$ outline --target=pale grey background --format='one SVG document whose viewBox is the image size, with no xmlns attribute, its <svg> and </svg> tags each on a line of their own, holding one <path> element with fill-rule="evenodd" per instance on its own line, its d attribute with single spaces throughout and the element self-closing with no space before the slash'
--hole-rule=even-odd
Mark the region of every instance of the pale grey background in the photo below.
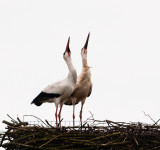
<svg viewBox="0 0 160 150">
<path fill-rule="evenodd" d="M 83 121 L 90 116 L 89 110 L 93 113 L 95 118 L 100 120 L 109 119 L 115 121 L 139 121 L 147 123 L 153 123 L 150 119 L 144 116 L 143 111 L 149 114 L 157 121 L 160 117 L 160 111 L 159 107 L 160 103 L 160 1 L 144 0 L 114 0 L 110 1 L 104 0 L 83 0 L 79 1 L 71 0 L 63 1 L 43 0 L 14 0 L 16 1 L 8 0 L 0 1 L 0 103 L 0 123 L 4 119 L 8 119 L 7 114 L 10 114 L 15 119 L 18 115 L 21 119 L 26 114 L 36 115 L 42 119 L 54 120 L 55 106 L 47 103 L 39 107 L 30 104 L 34 97 L 49 84 L 67 77 L 68 70 L 62 56 L 65 49 L 68 37 L 71 37 L 70 47 L 72 52 L 72 57 L 73 63 L 77 70 L 78 74 L 81 72 L 81 60 L 80 51 L 85 42 L 88 32 L 91 32 L 88 50 L 88 62 L 91 67 L 93 86 L 93 93 L 87 100 L 84 107 L 83 116 Z M 72 120 L 72 107 L 64 106 L 62 112 L 62 117 L 65 120 Z M 76 120 L 80 120 L 78 117 L 80 108 L 80 104 L 76 106 Z M 4 130 L 4 125 L 0 124 L 0 130 Z"/>
</svg>

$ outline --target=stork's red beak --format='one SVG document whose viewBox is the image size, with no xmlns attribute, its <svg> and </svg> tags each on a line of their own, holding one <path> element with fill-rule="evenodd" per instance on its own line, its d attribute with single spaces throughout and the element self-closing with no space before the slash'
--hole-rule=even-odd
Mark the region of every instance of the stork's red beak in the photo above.
<svg viewBox="0 0 160 150">
<path fill-rule="evenodd" d="M 88 36 L 86 42 L 84 46 L 85 49 L 87 49 L 89 39 L 90 35 L 90 33 L 88 33 Z"/>
<path fill-rule="evenodd" d="M 65 52 L 69 52 L 68 53 L 70 52 L 69 44 L 70 40 L 70 36 L 68 39 L 68 40 Z"/>
</svg>

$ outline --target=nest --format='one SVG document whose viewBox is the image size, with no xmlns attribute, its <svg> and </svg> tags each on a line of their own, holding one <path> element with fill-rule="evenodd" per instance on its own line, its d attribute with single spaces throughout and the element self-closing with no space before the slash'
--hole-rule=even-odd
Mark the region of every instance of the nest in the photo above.
<svg viewBox="0 0 160 150">
<path fill-rule="evenodd" d="M 87 120 L 82 126 L 70 127 L 59 127 L 57 128 L 52 126 L 47 120 L 43 121 L 41 126 L 31 126 L 26 122 L 22 122 L 18 117 L 17 120 L 11 119 L 11 122 L 3 121 L 7 126 L 6 129 L 8 130 L 5 132 L 0 134 L 0 138 L 1 140 L 0 145 L 7 150 L 37 150 L 72 149 L 98 149 L 121 150 L 152 150 L 150 149 L 160 150 L 160 127 L 157 122 L 152 125 L 149 125 L 141 123 L 135 123 L 115 122 L 108 120 L 101 121 L 97 120 L 91 119 L 92 123 L 88 124 Z"/>
</svg>

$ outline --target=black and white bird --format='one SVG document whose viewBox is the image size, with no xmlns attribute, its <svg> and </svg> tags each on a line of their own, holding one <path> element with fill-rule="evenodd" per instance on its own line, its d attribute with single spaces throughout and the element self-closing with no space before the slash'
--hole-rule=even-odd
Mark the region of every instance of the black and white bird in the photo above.
<svg viewBox="0 0 160 150">
<path fill-rule="evenodd" d="M 56 109 L 55 115 L 56 121 L 56 127 L 57 125 L 57 115 L 58 107 L 60 104 L 60 108 L 58 116 L 60 123 L 61 117 L 61 113 L 63 104 L 66 102 L 67 98 L 71 95 L 74 90 L 77 79 L 77 74 L 75 69 L 72 63 L 71 56 L 71 52 L 69 46 L 70 38 L 69 36 L 65 52 L 64 51 L 63 57 L 68 67 L 69 71 L 68 75 L 65 79 L 54 83 L 46 87 L 31 103 L 32 104 L 36 104 L 34 105 L 39 106 L 46 102 L 52 103 L 53 102 L 55 103 Z"/>
</svg>

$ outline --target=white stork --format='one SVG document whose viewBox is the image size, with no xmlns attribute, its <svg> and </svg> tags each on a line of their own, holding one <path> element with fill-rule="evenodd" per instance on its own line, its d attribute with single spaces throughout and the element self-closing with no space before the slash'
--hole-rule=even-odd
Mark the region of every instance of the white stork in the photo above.
<svg viewBox="0 0 160 150">
<path fill-rule="evenodd" d="M 92 87 L 91 76 L 90 67 L 88 66 L 87 59 L 87 48 L 90 35 L 90 33 L 89 33 L 85 44 L 81 51 L 82 63 L 82 71 L 78 78 L 77 77 L 77 82 L 74 90 L 72 94 L 67 100 L 65 103 L 65 105 L 73 105 L 73 127 L 75 124 L 75 104 L 79 104 L 77 103 L 81 102 L 80 119 L 81 126 L 82 124 L 82 111 L 84 103 L 85 103 L 86 97 L 89 97 L 92 91 Z"/>
<path fill-rule="evenodd" d="M 39 106 L 44 103 L 47 102 L 51 103 L 54 102 L 56 107 L 55 117 L 56 119 L 56 127 L 57 125 L 57 117 L 58 105 L 60 105 L 60 108 L 58 116 L 60 123 L 61 113 L 62 107 L 66 100 L 72 93 L 75 87 L 75 86 L 77 79 L 77 74 L 75 69 L 72 63 L 71 56 L 71 52 L 69 47 L 70 37 L 69 37 L 65 52 L 64 53 L 63 57 L 66 62 L 67 65 L 69 70 L 68 76 L 63 80 L 56 82 L 46 87 L 31 103 L 32 105 L 33 103 L 37 106 Z"/>
</svg>

